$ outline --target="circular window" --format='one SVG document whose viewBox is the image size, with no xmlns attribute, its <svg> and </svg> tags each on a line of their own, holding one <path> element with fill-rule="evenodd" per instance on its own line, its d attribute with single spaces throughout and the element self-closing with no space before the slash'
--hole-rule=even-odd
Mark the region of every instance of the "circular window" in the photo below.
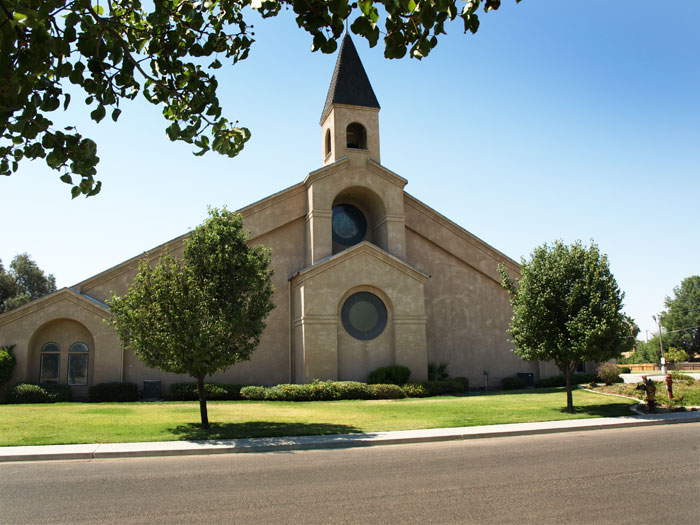
<svg viewBox="0 0 700 525">
<path fill-rule="evenodd" d="M 387 311 L 383 302 L 374 294 L 367 292 L 358 292 L 349 297 L 343 305 L 341 312 L 341 319 L 344 327 L 347 332 L 356 339 L 365 340 L 370 340 L 376 338 L 384 331 L 387 321 Z"/>
<path fill-rule="evenodd" d="M 359 243 L 365 236 L 367 229 L 367 223 L 365 217 L 359 209 L 349 204 L 340 204 L 333 207 L 332 214 L 332 235 L 333 241 L 345 246 L 350 246 Z"/>
</svg>

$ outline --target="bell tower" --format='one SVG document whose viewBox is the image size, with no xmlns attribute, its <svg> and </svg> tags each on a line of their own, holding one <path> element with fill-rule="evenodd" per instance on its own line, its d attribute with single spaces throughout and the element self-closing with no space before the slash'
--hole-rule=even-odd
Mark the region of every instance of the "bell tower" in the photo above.
<svg viewBox="0 0 700 525">
<path fill-rule="evenodd" d="M 380 107 L 355 47 L 347 32 L 342 40 L 328 93 L 321 117 L 323 166 L 329 165 L 344 157 L 364 156 L 380 163 L 379 130 L 378 115 Z"/>
</svg>

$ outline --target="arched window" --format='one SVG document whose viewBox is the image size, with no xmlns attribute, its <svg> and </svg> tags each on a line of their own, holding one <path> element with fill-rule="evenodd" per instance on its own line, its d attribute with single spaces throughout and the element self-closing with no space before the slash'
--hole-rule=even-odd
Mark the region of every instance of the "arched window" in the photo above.
<svg viewBox="0 0 700 525">
<path fill-rule="evenodd" d="M 331 154 L 331 133 L 329 128 L 326 132 L 325 137 L 325 143 L 324 156 L 327 157 Z"/>
<path fill-rule="evenodd" d="M 58 344 L 52 342 L 44 344 L 41 349 L 40 366 L 40 382 L 45 383 L 58 383 L 60 374 L 60 356 L 61 350 Z"/>
<path fill-rule="evenodd" d="M 352 149 L 367 149 L 367 143 L 366 130 L 360 123 L 355 122 L 348 125 L 346 132 L 347 142 L 347 148 Z"/>
<path fill-rule="evenodd" d="M 341 313 L 341 318 L 343 326 L 348 333 L 355 338 L 361 340 L 370 340 L 379 336 L 385 329 L 387 322 L 387 311 L 386 307 L 379 297 L 369 292 L 357 292 L 349 297 L 342 306 Z"/>
<path fill-rule="evenodd" d="M 88 379 L 88 367 L 89 349 L 87 345 L 81 342 L 76 342 L 69 347 L 68 362 L 68 385 L 75 386 L 82 386 L 87 385 Z"/>
</svg>

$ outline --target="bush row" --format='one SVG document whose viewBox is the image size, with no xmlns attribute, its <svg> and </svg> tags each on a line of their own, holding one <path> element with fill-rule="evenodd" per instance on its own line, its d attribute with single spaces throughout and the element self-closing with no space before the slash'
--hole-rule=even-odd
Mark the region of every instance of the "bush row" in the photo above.
<svg viewBox="0 0 700 525">
<path fill-rule="evenodd" d="M 6 389 L 3 399 L 3 403 L 12 404 L 37 403 L 45 403 L 66 402 L 71 400 L 71 388 L 67 385 L 52 384 L 48 383 L 36 384 L 20 383 Z"/>
<path fill-rule="evenodd" d="M 247 400 L 288 401 L 325 401 L 347 399 L 398 399 L 406 397 L 424 397 L 464 392 L 465 387 L 463 382 L 454 380 L 450 381 L 430 381 L 404 384 L 400 386 L 393 384 L 370 384 L 348 381 L 336 381 L 314 382 L 310 384 L 283 384 L 269 387 L 257 386 L 249 386 L 241 389 L 241 396 Z"/>
</svg>

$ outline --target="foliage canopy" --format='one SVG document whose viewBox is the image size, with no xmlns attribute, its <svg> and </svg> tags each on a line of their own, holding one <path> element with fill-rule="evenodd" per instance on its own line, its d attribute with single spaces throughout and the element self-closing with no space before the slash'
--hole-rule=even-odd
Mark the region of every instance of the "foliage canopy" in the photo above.
<svg viewBox="0 0 700 525">
<path fill-rule="evenodd" d="M 6 272 L 0 260 L 0 313 L 6 312 L 52 292 L 56 291 L 56 285 L 55 278 L 52 274 L 46 275 L 31 258 L 28 254 L 24 253 L 14 257 L 7 272 Z"/>
<path fill-rule="evenodd" d="M 247 243 L 248 235 L 243 232 L 241 216 L 225 210 L 211 209 L 209 218 L 192 232 L 187 240 L 182 261 L 167 253 L 152 267 L 146 259 L 140 263 L 139 272 L 125 295 L 120 297 L 113 294 L 109 304 L 113 315 L 112 322 L 122 340 L 146 365 L 175 373 L 185 373 L 197 379 L 203 426 L 208 426 L 204 388 L 204 378 L 239 362 L 249 360 L 265 327 L 265 318 L 273 308 L 269 252 L 261 246 L 250 247 Z"/>
<path fill-rule="evenodd" d="M 663 337 L 664 348 L 674 346 L 685 351 L 690 357 L 700 353 L 700 276 L 695 275 L 684 279 L 679 286 L 675 287 L 673 291 L 673 297 L 666 297 L 665 301 L 666 311 L 662 317 L 662 323 L 668 332 Z"/>
<path fill-rule="evenodd" d="M 283 8 L 294 10 L 297 25 L 313 37 L 312 50 L 333 53 L 349 19 L 355 19 L 349 28 L 375 46 L 382 32 L 386 58 L 425 58 L 437 44 L 437 36 L 445 33 L 445 23 L 460 17 L 466 31 L 476 32 L 480 24 L 477 12 L 481 6 L 486 11 L 498 9 L 502 0 L 470 0 L 464 1 L 450 0 L 362 0 L 352 3 L 347 0 L 154 0 L 143 5 L 141 0 L 29 0 L 0 0 L 0 175 L 16 173 L 22 160 L 43 158 L 49 167 L 62 173 L 60 179 L 71 186 L 72 197 L 96 195 L 102 186 L 96 178 L 98 160 L 96 143 L 71 125 L 59 130 L 48 115 L 71 104 L 71 93 L 80 93 L 89 109 L 91 119 L 98 123 L 108 115 L 116 122 L 120 115 L 122 102 L 142 95 L 149 102 L 162 108 L 168 139 L 195 145 L 199 156 L 211 150 L 230 157 L 237 155 L 250 137 L 250 131 L 225 117 L 217 96 L 218 83 L 214 72 L 225 64 L 246 59 L 254 39 L 248 6 L 265 18 L 277 16 Z"/>
<path fill-rule="evenodd" d="M 587 248 L 579 241 L 571 245 L 557 241 L 552 245 L 544 244 L 534 249 L 529 261 L 522 260 L 519 280 L 513 281 L 502 263 L 499 267 L 504 286 L 509 292 L 513 312 L 509 332 L 513 336 L 514 352 L 526 361 L 553 361 L 567 380 L 567 411 L 572 412 L 571 377 L 580 363 L 587 361 L 603 362 L 616 357 L 633 342 L 633 326 L 622 310 L 624 296 L 610 271 L 606 255 L 600 253 L 596 244 Z"/>
</svg>

